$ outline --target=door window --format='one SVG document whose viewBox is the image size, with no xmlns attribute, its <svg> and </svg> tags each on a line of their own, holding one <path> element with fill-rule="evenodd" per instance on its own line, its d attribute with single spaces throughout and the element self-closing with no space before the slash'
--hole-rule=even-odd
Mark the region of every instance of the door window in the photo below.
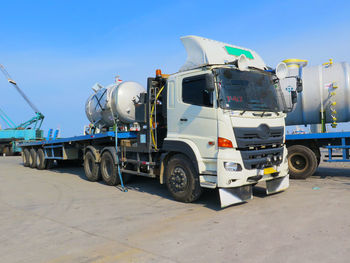
<svg viewBox="0 0 350 263">
<path fill-rule="evenodd" d="M 182 99 L 184 103 L 189 103 L 187 104 L 209 107 L 213 107 L 213 92 L 208 91 L 206 87 L 207 84 L 206 81 L 205 75 L 201 75 L 199 76 L 189 77 L 183 79 L 182 88 Z"/>
</svg>

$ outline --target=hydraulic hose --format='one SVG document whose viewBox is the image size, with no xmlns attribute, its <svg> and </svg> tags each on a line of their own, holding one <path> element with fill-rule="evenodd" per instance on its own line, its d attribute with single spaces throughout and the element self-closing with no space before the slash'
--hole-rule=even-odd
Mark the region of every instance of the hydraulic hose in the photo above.
<svg viewBox="0 0 350 263">
<path fill-rule="evenodd" d="M 163 91 L 164 87 L 164 85 L 159 91 L 156 96 L 155 101 L 153 104 L 151 111 L 150 118 L 150 125 L 152 141 L 154 145 L 156 151 L 158 149 L 157 146 L 157 142 L 156 144 L 153 128 L 153 114 L 157 100 L 162 91 Z M 157 125 L 156 123 L 155 125 Z"/>
</svg>

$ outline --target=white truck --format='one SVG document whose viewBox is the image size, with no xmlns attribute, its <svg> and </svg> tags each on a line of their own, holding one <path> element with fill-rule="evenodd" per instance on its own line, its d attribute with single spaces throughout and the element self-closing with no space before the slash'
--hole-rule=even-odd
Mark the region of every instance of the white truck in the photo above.
<svg viewBox="0 0 350 263">
<path fill-rule="evenodd" d="M 280 63 L 275 70 L 268 68 L 258 54 L 251 50 L 196 36 L 187 36 L 181 38 L 188 54 L 187 61 L 176 74 L 166 75 L 157 70 L 155 78 L 148 78 L 147 91 L 135 82 L 118 82 L 106 88 L 97 84 L 94 88 L 95 94 L 90 97 L 86 105 L 87 116 L 91 122 L 89 132 L 82 136 L 59 139 L 49 139 L 32 143 L 22 144 L 24 165 L 41 169 L 51 165 L 53 160 L 84 160 L 85 174 L 89 180 L 96 181 L 102 178 L 109 185 L 122 184 L 131 175 L 138 175 L 159 178 L 161 184 L 165 184 L 175 200 L 191 203 L 199 198 L 203 188 L 218 188 L 222 207 L 243 202 L 252 198 L 252 186 L 265 180 L 267 194 L 283 191 L 289 186 L 287 155 L 285 143 L 285 119 L 287 110 L 279 84 L 279 80 L 287 77 L 288 71 L 286 64 Z M 292 93 L 294 103 L 296 93 Z"/>
</svg>

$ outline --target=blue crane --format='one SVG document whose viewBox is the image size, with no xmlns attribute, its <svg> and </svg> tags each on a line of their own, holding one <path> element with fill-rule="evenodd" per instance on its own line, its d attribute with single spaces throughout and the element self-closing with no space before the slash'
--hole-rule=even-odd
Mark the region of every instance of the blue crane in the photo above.
<svg viewBox="0 0 350 263">
<path fill-rule="evenodd" d="M 28 120 L 17 125 L 8 117 L 4 111 L 0 107 L 0 119 L 5 122 L 8 127 L 7 129 L 1 129 L 0 125 L 0 153 L 11 154 L 16 152 L 20 152 L 20 149 L 16 147 L 16 141 L 21 140 L 31 140 L 40 139 L 43 133 L 40 129 L 44 120 L 44 116 L 19 87 L 15 81 L 11 77 L 3 65 L 0 64 L 0 69 L 8 81 L 18 92 L 33 110 L 35 112 L 35 116 Z"/>
</svg>

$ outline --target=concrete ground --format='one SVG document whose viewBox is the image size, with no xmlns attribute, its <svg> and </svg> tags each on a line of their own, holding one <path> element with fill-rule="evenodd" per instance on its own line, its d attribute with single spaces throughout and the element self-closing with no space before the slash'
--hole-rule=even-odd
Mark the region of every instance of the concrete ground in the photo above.
<svg viewBox="0 0 350 263">
<path fill-rule="evenodd" d="M 316 175 L 304 181 L 291 180 L 291 186 L 286 192 L 266 197 L 263 188 L 255 188 L 254 199 L 244 204 L 220 209 L 217 191 L 206 191 L 198 203 L 186 204 L 173 201 L 166 189 L 155 180 L 146 178 L 138 178 L 128 185 L 129 191 L 125 194 L 117 188 L 98 183 L 92 183 L 86 180 L 82 168 L 76 167 L 59 168 L 41 171 L 22 167 L 20 157 L 0 157 L 0 262 L 183 262 L 350 262 L 350 169 L 341 164 L 336 166 L 322 163 Z"/>
</svg>

